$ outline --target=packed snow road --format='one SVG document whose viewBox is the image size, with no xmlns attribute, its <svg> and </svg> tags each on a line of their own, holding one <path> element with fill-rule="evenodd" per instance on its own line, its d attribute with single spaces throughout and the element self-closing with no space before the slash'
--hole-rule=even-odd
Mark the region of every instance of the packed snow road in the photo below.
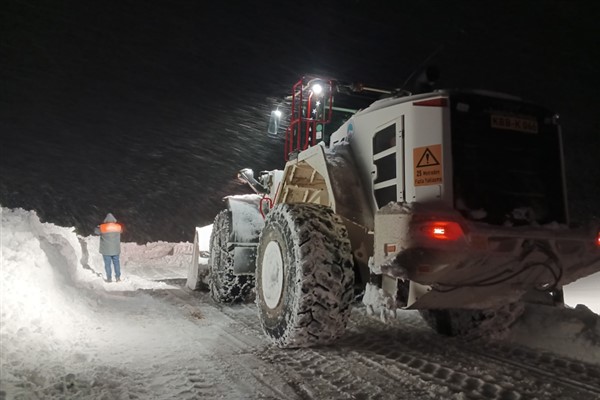
<svg viewBox="0 0 600 400">
<path fill-rule="evenodd" d="M 231 391 L 219 394 L 239 398 L 326 399 L 593 399 L 600 398 L 600 367 L 544 352 L 540 352 L 511 344 L 483 342 L 468 342 L 442 337 L 430 331 L 416 312 L 400 313 L 398 319 L 391 324 L 384 324 L 366 315 L 363 307 L 354 310 L 347 333 L 336 345 L 322 348 L 283 350 L 269 344 L 263 337 L 255 305 L 216 305 L 209 300 L 207 294 L 180 289 L 153 293 L 165 301 L 178 307 L 195 307 L 207 316 L 215 316 L 222 331 L 223 349 L 236 349 L 234 357 L 228 357 L 220 369 Z"/>
<path fill-rule="evenodd" d="M 123 244 L 123 282 L 106 284 L 101 277 L 102 263 L 97 251 L 97 238 L 76 236 L 72 229 L 41 223 L 34 213 L 2 209 L 1 252 L 0 399 L 236 399 L 546 399 L 583 400 L 600 398 L 600 317 L 583 306 L 573 309 L 531 307 L 506 341 L 465 342 L 432 333 L 416 312 L 402 312 L 387 325 L 368 315 L 360 304 L 355 307 L 345 335 L 334 346 L 283 351 L 274 346 L 263 336 L 255 304 L 226 305 L 214 303 L 206 291 L 191 291 L 184 287 L 185 269 L 190 257 L 190 243 Z"/>
</svg>

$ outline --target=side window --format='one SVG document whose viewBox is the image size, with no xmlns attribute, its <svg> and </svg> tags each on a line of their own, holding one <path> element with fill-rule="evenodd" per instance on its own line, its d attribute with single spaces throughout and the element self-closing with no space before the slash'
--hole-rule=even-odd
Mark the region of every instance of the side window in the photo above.
<svg viewBox="0 0 600 400">
<path fill-rule="evenodd" d="M 392 202 L 396 202 L 396 192 L 397 188 L 395 184 L 391 186 L 385 187 L 375 190 L 375 198 L 377 203 L 378 209 Z"/>
<path fill-rule="evenodd" d="M 393 153 L 378 159 L 374 159 L 374 163 L 376 166 L 377 173 L 374 182 L 375 184 L 380 183 L 391 180 L 396 178 L 396 152 Z"/>
<path fill-rule="evenodd" d="M 396 145 L 396 124 L 393 124 L 375 133 L 373 140 L 373 153 L 376 154 L 380 153 Z"/>
<path fill-rule="evenodd" d="M 396 124 L 392 124 L 375 133 L 373 137 L 373 162 L 376 168 L 376 174 L 374 178 L 374 193 L 376 202 L 379 208 L 391 202 L 397 201 L 397 168 L 396 141 Z"/>
</svg>

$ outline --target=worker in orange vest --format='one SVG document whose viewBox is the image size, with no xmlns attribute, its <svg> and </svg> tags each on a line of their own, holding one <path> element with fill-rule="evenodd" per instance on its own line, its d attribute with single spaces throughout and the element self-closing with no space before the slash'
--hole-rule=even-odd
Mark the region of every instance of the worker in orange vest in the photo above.
<svg viewBox="0 0 600 400">
<path fill-rule="evenodd" d="M 106 282 L 112 282 L 112 273 L 111 262 L 114 266 L 114 272 L 116 281 L 119 282 L 121 274 L 120 269 L 120 238 L 123 228 L 121 224 L 119 224 L 113 214 L 108 213 L 102 224 L 97 226 L 95 230 L 96 234 L 100 235 L 100 242 L 99 251 L 103 256 L 106 274 Z"/>
</svg>

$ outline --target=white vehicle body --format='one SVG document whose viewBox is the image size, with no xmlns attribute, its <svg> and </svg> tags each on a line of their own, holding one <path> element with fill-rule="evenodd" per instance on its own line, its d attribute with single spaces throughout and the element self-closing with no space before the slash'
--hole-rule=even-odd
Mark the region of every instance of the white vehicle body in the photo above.
<svg viewBox="0 0 600 400">
<path fill-rule="evenodd" d="M 600 270 L 600 238 L 597 226 L 575 231 L 568 227 L 568 219 L 561 135 L 556 116 L 543 108 L 506 95 L 473 91 L 439 91 L 409 96 L 391 96 L 376 101 L 353 114 L 343 107 L 347 119 L 326 139 L 327 127 L 336 109 L 332 93 L 337 90 L 335 81 L 314 79 L 300 81 L 293 88 L 291 124 L 287 131 L 286 154 L 290 158 L 283 170 L 263 174 L 258 182 L 247 179 L 256 190 L 257 213 L 267 214 L 266 204 L 279 212 L 265 227 L 272 240 L 262 245 L 264 235 L 257 230 L 251 241 L 259 250 L 256 263 L 260 274 L 265 270 L 275 281 L 257 280 L 258 303 L 262 298 L 267 335 L 271 336 L 283 329 L 274 322 L 272 313 L 284 307 L 276 301 L 285 298 L 290 290 L 282 281 L 289 268 L 285 262 L 290 246 L 300 246 L 304 240 L 296 237 L 288 244 L 277 238 L 279 225 L 293 224 L 285 229 L 304 229 L 303 215 L 318 217 L 326 225 L 342 223 L 345 229 L 340 240 L 347 236 L 350 241 L 356 287 L 363 289 L 363 301 L 369 308 L 437 310 L 497 309 L 525 299 L 562 304 L 562 286 Z M 276 339 L 280 346 L 298 346 L 298 336 L 287 331 Z M 309 88 L 316 80 L 329 89 L 318 95 Z M 255 273 L 247 264 L 242 268 L 231 267 L 238 275 Z M 235 211 L 236 207 L 229 207 L 233 221 L 242 219 Z M 320 212 L 318 207 L 332 212 L 336 219 Z M 328 341 L 338 333 L 337 328 L 327 333 Z M 340 228 L 324 233 L 334 238 Z M 316 205 L 304 213 L 302 204 Z M 263 258 L 278 257 L 277 263 Z M 294 273 L 306 273 L 303 266 Z M 273 267 L 281 265 L 279 274 Z"/>
<path fill-rule="evenodd" d="M 297 159 L 288 162 L 284 175 L 284 185 L 274 203 L 299 201 L 319 203 L 330 207 L 349 221 L 365 229 L 367 234 L 351 235 L 354 248 L 367 251 L 354 257 L 368 262 L 370 274 L 381 275 L 383 294 L 393 299 L 392 307 L 427 308 L 486 308 L 517 300 L 532 288 L 557 288 L 600 269 L 600 255 L 591 232 L 575 232 L 567 228 L 565 220 L 544 226 L 536 224 L 524 226 L 497 226 L 466 219 L 456 210 L 452 146 L 451 107 L 467 110 L 473 105 L 454 100 L 452 92 L 439 91 L 434 93 L 380 100 L 351 117 L 330 137 L 331 147 L 314 146 L 299 153 Z M 529 115 L 510 115 L 501 110 L 490 110 L 489 119 L 506 118 L 506 130 L 524 135 L 541 134 L 535 125 L 544 123 L 556 129 L 556 140 L 560 142 L 560 131 L 555 119 L 534 122 Z M 419 217 L 428 222 L 447 221 L 458 222 L 464 233 L 455 240 L 433 240 L 420 232 L 424 225 L 414 223 Z M 557 153 L 556 164 L 560 166 L 556 178 L 564 198 L 564 178 L 562 153 Z M 345 146 L 350 146 L 355 166 L 339 166 Z M 496 94 L 474 92 L 476 96 L 519 102 L 517 98 Z M 397 297 L 400 282 L 410 282 L 404 300 Z M 360 174 L 360 183 L 351 183 L 348 174 Z M 352 193 L 352 200 L 344 199 L 343 191 Z M 468 211 L 472 214 L 487 212 L 481 209 Z M 312 182 L 303 186 L 307 176 L 311 176 Z M 367 204 L 361 205 L 361 191 Z M 370 235 L 374 245 L 369 248 Z"/>
</svg>

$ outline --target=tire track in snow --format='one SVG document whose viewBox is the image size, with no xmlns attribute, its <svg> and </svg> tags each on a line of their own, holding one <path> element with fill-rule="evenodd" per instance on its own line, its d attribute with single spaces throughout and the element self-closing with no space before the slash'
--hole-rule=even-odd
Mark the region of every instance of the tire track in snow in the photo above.
<svg viewBox="0 0 600 400">
<path fill-rule="evenodd" d="M 222 306 L 211 301 L 208 295 L 183 289 L 156 291 L 153 295 L 180 308 L 190 319 L 215 333 L 216 338 L 211 341 L 210 355 L 205 356 L 201 365 L 188 366 L 186 370 L 187 384 L 181 388 L 181 396 L 193 398 L 255 399 L 299 399 L 293 387 L 279 377 L 278 364 L 268 364 L 256 357 L 251 351 L 257 347 L 264 347 L 268 344 L 262 335 L 258 335 L 254 329 L 222 312 Z M 251 315 L 257 318 L 255 309 Z M 248 308 L 244 313 L 250 313 Z"/>
<path fill-rule="evenodd" d="M 262 348 L 253 352 L 256 357 L 270 365 L 277 366 L 278 373 L 286 377 L 289 385 L 300 399 L 371 399 L 371 394 L 380 392 L 374 385 L 362 379 L 357 383 L 354 376 L 346 377 L 348 374 L 340 361 L 331 357 L 327 358 L 311 349 L 283 350 L 271 345 L 264 340 Z M 237 304 L 233 306 L 213 303 L 214 307 L 218 309 L 225 315 L 235 321 L 244 325 L 251 335 L 264 338 L 255 304 Z M 329 378 L 334 373 L 334 379 Z M 352 386 L 347 389 L 343 386 Z"/>
<path fill-rule="evenodd" d="M 526 369 L 532 373 L 541 377 L 546 377 L 550 378 L 554 381 L 577 392 L 586 392 L 596 398 L 600 399 L 600 367 L 584 363 L 580 361 L 572 360 L 545 352 L 539 353 L 533 350 L 517 346 L 509 346 L 505 344 L 497 343 L 490 343 L 486 353 L 470 350 L 473 353 L 478 355 L 483 358 L 487 358 L 523 369 Z"/>
<path fill-rule="evenodd" d="M 183 373 L 187 380 L 186 384 L 187 388 L 183 389 L 177 394 L 178 398 L 185 399 L 200 399 L 204 398 L 208 399 L 219 398 L 232 398 L 237 394 L 223 377 L 220 371 L 214 369 L 214 363 L 210 361 L 208 369 L 205 363 L 202 368 L 187 366 Z"/>
<path fill-rule="evenodd" d="M 266 357 L 272 362 L 279 362 L 285 356 L 287 367 L 307 372 L 301 372 L 304 387 L 316 388 L 312 390 L 306 390 L 310 398 L 365 398 L 395 399 L 402 398 L 425 398 L 434 395 L 441 399 L 453 394 L 462 394 L 467 398 L 477 398 L 515 400 L 523 398 L 520 393 L 513 390 L 510 381 L 497 382 L 489 375 L 484 379 L 480 373 L 472 373 L 467 369 L 458 372 L 454 366 L 445 366 L 449 363 L 445 357 L 439 357 L 447 363 L 428 361 L 426 357 L 432 355 L 425 352 L 414 351 L 411 346 L 398 342 L 396 338 L 381 335 L 391 327 L 366 316 L 362 317 L 360 313 L 353 317 L 352 325 L 345 336 L 335 346 L 313 349 L 282 350 L 273 347 L 268 350 L 273 353 Z M 223 312 L 256 328 L 257 335 L 261 333 L 258 320 L 247 313 L 240 313 L 234 310 L 238 308 L 249 309 L 249 304 L 231 307 L 222 307 Z M 352 370 L 344 369 L 343 374 L 335 367 L 352 365 Z M 382 325 L 377 327 L 377 331 L 369 332 L 369 328 L 373 323 Z M 384 340 L 371 341 L 379 336 Z M 295 357 L 288 358 L 291 351 Z M 398 397 L 401 393 L 409 397 Z M 316 375 L 320 381 L 314 382 Z M 414 327 L 425 325 L 417 323 Z"/>
<path fill-rule="evenodd" d="M 510 350 L 512 345 L 489 342 L 466 342 L 456 339 L 439 336 L 435 333 L 420 328 L 421 323 L 409 322 L 407 328 L 400 326 L 399 321 L 393 321 L 392 326 L 376 320 L 374 328 L 370 335 L 379 336 L 385 341 L 410 351 L 416 351 L 420 357 L 427 355 L 432 361 L 437 358 L 442 365 L 450 360 L 454 360 L 454 364 L 451 368 L 454 372 L 471 375 L 472 365 L 481 369 L 489 366 L 489 372 L 483 381 L 497 384 L 504 389 L 500 398 L 524 398 L 544 396 L 548 398 L 577 399 L 600 398 L 600 393 L 596 377 L 599 373 L 597 367 L 547 354 L 542 356 L 534 350 L 521 348 L 532 360 L 546 358 L 556 360 L 545 369 L 523 357 L 516 360 L 515 354 L 520 354 L 516 347 L 507 353 L 494 352 L 494 346 Z M 376 344 L 371 344 L 370 349 L 375 351 L 384 357 L 390 353 Z M 354 314 L 355 319 L 363 320 L 371 318 L 360 310 Z M 556 365 L 577 365 L 566 373 L 563 368 L 556 368 Z M 481 383 L 480 388 L 488 393 L 490 386 Z M 391 336 L 384 332 L 391 328 L 392 335 L 395 328 L 397 335 Z M 353 348 L 359 348 L 362 343 L 354 343 Z M 419 365 L 419 369 L 432 367 L 426 365 Z M 570 374 L 574 378 L 565 378 L 564 374 Z M 459 375 L 452 379 L 461 379 Z M 416 360 L 412 363 L 420 364 Z M 480 379 L 477 375 L 473 379 Z"/>
<path fill-rule="evenodd" d="M 453 394 L 460 395 L 466 398 L 476 398 L 514 400 L 521 398 L 520 394 L 513 389 L 512 384 L 508 381 L 494 378 L 482 372 L 464 367 L 459 363 L 450 364 L 452 360 L 442 355 L 438 356 L 420 349 L 415 350 L 410 341 L 401 341 L 391 336 L 374 334 L 363 334 L 354 335 L 341 341 L 340 345 L 348 348 L 352 359 L 365 364 L 385 375 L 392 381 L 408 379 L 414 383 L 435 392 L 442 398 L 447 398 Z M 383 339 L 379 342 L 366 342 L 365 338 Z"/>
<path fill-rule="evenodd" d="M 257 355 L 271 362 L 277 362 L 284 366 L 283 372 L 289 379 L 293 380 L 305 399 L 404 399 L 424 398 L 428 397 L 428 390 L 417 390 L 400 381 L 391 381 L 365 365 L 349 364 L 347 357 L 327 352 L 323 353 L 309 349 L 283 350 L 270 348 L 267 352 Z M 412 394 L 408 397 L 401 396 L 408 393 Z"/>
<path fill-rule="evenodd" d="M 464 343 L 457 339 L 445 338 L 430 331 L 419 317 L 411 319 L 403 330 L 401 340 L 386 334 L 387 330 L 397 331 L 398 327 L 390 326 L 365 315 L 364 310 L 359 309 L 353 316 L 351 324 L 358 328 L 356 341 L 349 340 L 347 334 L 334 348 L 348 343 L 354 357 L 346 357 L 345 362 L 358 363 L 369 366 L 371 370 L 378 370 L 381 375 L 391 378 L 380 387 L 389 387 L 391 382 L 412 378 L 414 385 L 438 392 L 440 396 L 447 396 L 448 392 L 462 395 L 467 398 L 478 398 L 512 400 L 545 396 L 551 398 L 557 394 L 556 387 L 557 383 L 563 387 L 559 392 L 570 398 L 589 398 L 590 391 L 583 387 L 577 385 L 578 380 L 571 381 L 563 377 L 561 373 L 547 371 L 536 377 L 531 375 L 535 370 L 523 363 L 510 361 L 510 355 L 492 357 L 484 352 L 476 352 L 468 346 L 482 346 L 488 343 Z M 583 374 L 579 377 L 583 382 L 588 381 L 595 376 L 593 371 L 590 375 Z M 246 319 L 244 322 L 256 327 L 259 321 Z M 490 367 L 482 370 L 473 370 L 473 366 L 483 365 Z M 371 351 L 366 353 L 356 350 L 366 346 Z M 381 340 L 373 342 L 366 338 L 377 338 Z M 369 327 L 374 324 L 378 327 L 370 331 Z M 229 313 L 226 307 L 222 312 Z M 349 333 L 354 328 L 349 327 Z M 236 317 L 241 316 L 236 312 Z M 503 373 L 498 375 L 498 370 Z"/>
<path fill-rule="evenodd" d="M 596 367 L 528 349 L 522 349 L 505 344 L 476 342 L 466 343 L 459 340 L 440 336 L 428 329 L 419 316 L 403 316 L 389 325 L 367 315 L 364 308 L 358 307 L 353 313 L 346 335 L 333 347 L 284 350 L 268 344 L 264 338 L 255 304 L 228 305 L 214 304 L 207 296 L 182 291 L 174 296 L 181 302 L 202 306 L 203 311 L 212 310 L 223 314 L 230 319 L 230 326 L 224 328 L 227 343 L 235 343 L 238 350 L 252 353 L 243 353 L 247 360 L 258 358 L 257 365 L 263 365 L 266 374 L 274 374 L 288 381 L 277 390 L 268 379 L 253 377 L 261 384 L 271 388 L 268 392 L 276 398 L 323 399 L 412 399 L 417 398 L 444 399 L 448 398 L 514 400 L 539 398 L 584 399 L 599 398 L 596 383 L 599 373 Z M 232 363 L 230 368 L 239 369 L 241 365 Z"/>
<path fill-rule="evenodd" d="M 384 392 L 396 392 L 390 388 L 409 390 L 405 385 L 395 384 L 366 368 L 360 368 L 361 374 L 356 374 L 359 368 L 353 367 L 350 371 L 347 366 L 347 357 L 338 355 L 330 351 L 329 347 L 314 349 L 310 348 L 287 350 L 280 349 L 265 342 L 262 350 L 255 351 L 256 356 L 269 364 L 277 366 L 279 373 L 287 377 L 290 386 L 294 388 L 298 396 L 303 399 L 387 399 L 399 399 L 396 393 L 387 398 Z M 233 320 L 243 324 L 250 329 L 252 335 L 264 337 L 255 304 L 239 304 L 234 306 L 214 304 L 221 312 Z M 388 387 L 384 391 L 381 386 Z M 373 384 L 373 380 L 380 385 Z"/>
<path fill-rule="evenodd" d="M 425 381 L 411 380 L 409 374 L 401 379 L 393 379 L 367 363 L 356 363 L 357 359 L 348 356 L 345 349 L 335 346 L 318 348 L 280 349 L 272 345 L 265 348 L 263 352 L 257 352 L 257 356 L 270 363 L 277 364 L 283 367 L 283 373 L 290 379 L 301 397 L 307 399 L 402 399 L 431 398 L 431 385 Z M 255 306 L 247 304 L 233 306 L 217 305 L 224 314 L 251 327 L 256 335 L 263 335 Z"/>
</svg>

